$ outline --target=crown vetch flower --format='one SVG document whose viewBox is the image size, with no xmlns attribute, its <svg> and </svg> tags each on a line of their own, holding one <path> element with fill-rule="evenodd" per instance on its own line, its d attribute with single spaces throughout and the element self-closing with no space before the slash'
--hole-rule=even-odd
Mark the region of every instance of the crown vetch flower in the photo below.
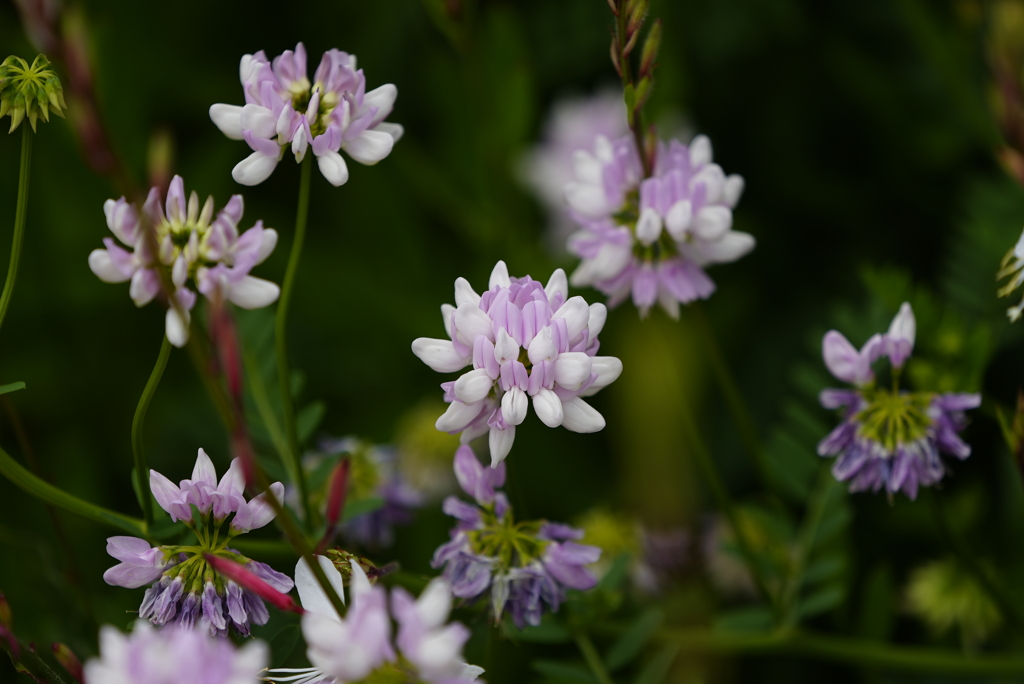
<svg viewBox="0 0 1024 684">
<path fill-rule="evenodd" d="M 63 110 L 68 108 L 65 103 L 61 84 L 45 55 L 39 54 L 30 65 L 22 58 L 12 55 L 6 58 L 0 65 L 0 118 L 8 114 L 11 118 L 11 126 L 9 132 L 16 130 L 27 115 L 33 132 L 40 117 L 48 123 L 50 111 L 63 119 Z"/>
<path fill-rule="evenodd" d="M 364 72 L 356 67 L 356 56 L 334 49 L 325 52 L 311 84 L 307 76 L 307 54 L 301 41 L 294 51 L 286 51 L 270 62 L 263 51 L 242 57 L 239 69 L 246 105 L 213 104 L 210 109 L 211 119 L 228 138 L 246 142 L 254 152 L 233 168 L 232 177 L 242 185 L 257 185 L 268 178 L 287 149 L 301 162 L 310 146 L 324 176 L 336 187 L 348 181 L 348 165 L 338 152 L 342 149 L 353 159 L 363 164 L 375 164 L 386 157 L 403 132 L 401 125 L 385 122 L 397 96 L 397 87 L 388 83 L 367 93 Z"/>
<path fill-rule="evenodd" d="M 855 389 L 824 389 L 819 398 L 823 407 L 843 410 L 843 421 L 817 445 L 820 456 L 838 456 L 832 470 L 837 480 L 849 482 L 850 491 L 878 491 L 884 488 L 889 495 L 902 491 L 912 500 L 916 498 L 919 487 L 935 485 L 945 475 L 946 467 L 938 454 L 944 452 L 963 460 L 970 455 L 971 449 L 957 434 L 967 425 L 964 411 L 980 406 L 980 394 L 909 392 L 899 390 L 899 372 L 912 351 L 916 333 L 916 324 L 910 304 L 904 303 L 885 335 L 873 335 L 859 352 L 839 332 L 830 330 L 823 339 L 823 354 L 826 365 L 837 378 L 855 385 Z M 871 364 L 883 355 L 889 357 L 893 370 L 893 390 L 876 386 Z"/>
<path fill-rule="evenodd" d="M 545 286 L 529 277 L 510 278 L 504 261 L 499 261 L 491 273 L 488 290 L 479 296 L 464 278 L 455 280 L 455 306 L 444 304 L 441 309 L 448 340 L 420 338 L 412 343 L 412 352 L 437 372 L 455 372 L 472 363 L 473 369 L 454 381 L 441 384 L 450 407 L 436 422 L 437 430 L 461 434 L 463 444 L 488 432 L 492 467 L 504 460 L 513 445 L 516 426 L 524 422 L 530 398 L 540 420 L 550 427 L 563 426 L 574 432 L 589 433 L 604 429 L 604 417 L 583 400 L 614 381 L 623 370 L 619 358 L 596 355 L 600 344 L 597 338 L 606 320 L 607 310 L 603 304 L 588 305 L 581 296 L 569 298 L 565 273 L 557 268 Z"/>
<path fill-rule="evenodd" d="M 1009 295 L 1024 283 L 1024 230 L 1014 247 L 1003 257 L 1001 264 L 1001 268 L 997 273 L 997 280 L 1009 278 L 1008 282 L 996 292 L 999 297 L 1004 297 Z M 1007 314 L 1011 322 L 1016 322 L 1021 316 L 1024 311 L 1024 298 L 1019 304 L 1008 308 Z"/>
<path fill-rule="evenodd" d="M 755 241 L 751 235 L 732 230 L 732 213 L 745 185 L 740 175 L 726 176 L 719 165 L 713 163 L 710 139 L 699 135 L 687 146 L 675 140 L 659 145 L 653 177 L 643 179 L 641 163 L 631 136 L 612 140 L 598 135 L 593 151 L 579 150 L 575 158 L 575 180 L 564 187 L 571 216 L 582 228 L 569 237 L 568 250 L 583 259 L 570 278 L 574 286 L 592 286 L 609 296 L 609 305 L 614 307 L 630 296 L 643 316 L 657 301 L 672 317 L 678 317 L 678 305 L 711 296 L 716 286 L 703 270 L 706 265 L 736 261 L 754 248 Z"/>
<path fill-rule="evenodd" d="M 126 635 L 111 626 L 104 626 L 100 632 L 100 655 L 84 664 L 85 681 L 91 684 L 179 684 L 184 681 L 193 684 L 256 684 L 268 660 L 269 650 L 264 642 L 255 639 L 238 649 L 227 639 L 215 639 L 200 631 L 181 628 L 157 630 L 144 621 L 138 621 L 130 634 Z"/>
<path fill-rule="evenodd" d="M 234 537 L 264 526 L 275 517 L 274 508 L 267 502 L 268 491 L 246 502 L 241 460 L 235 459 L 218 483 L 213 463 L 201 448 L 191 477 L 177 485 L 155 471 L 150 471 L 150 485 L 155 499 L 174 521 L 181 520 L 196 534 L 197 544 L 151 547 L 144 539 L 122 536 L 108 538 L 107 553 L 121 562 L 105 572 L 103 578 L 109 585 L 138 588 L 149 584 L 138 614 L 156 625 L 175 624 L 188 628 L 198 627 L 214 635 L 225 636 L 231 628 L 240 634 L 248 636 L 251 624 L 266 624 L 269 614 L 262 600 L 256 593 L 221 575 L 206 560 L 207 555 L 228 559 L 245 565 L 246 569 L 278 592 L 289 592 L 293 585 L 291 579 L 262 563 L 250 560 L 227 546 Z M 274 482 L 269 490 L 279 501 L 283 495 L 283 484 Z"/>
<path fill-rule="evenodd" d="M 443 511 L 459 520 L 451 532 L 451 540 L 435 550 L 432 567 L 444 567 L 443 576 L 449 582 L 455 597 L 474 600 L 489 592 L 492 612 L 497 622 L 507 607 L 517 627 L 539 624 L 545 607 L 556 612 L 568 589 L 586 590 L 594 587 L 598 581 L 586 566 L 599 560 L 601 552 L 600 548 L 576 543 L 584 533 L 567 525 L 539 521 L 515 522 L 506 495 L 496 489 L 504 483 L 505 469 L 503 462 L 490 470 L 481 465 L 469 446 L 460 446 L 455 457 L 456 475 L 464 491 L 477 501 L 475 506 L 454 497 L 445 499 Z"/>
<path fill-rule="evenodd" d="M 183 347 L 188 341 L 189 313 L 196 301 L 196 293 L 186 285 L 190 279 L 204 296 L 215 301 L 227 300 L 245 309 L 263 308 L 277 300 L 280 290 L 276 284 L 249 275 L 250 271 L 268 257 L 276 246 L 278 235 L 273 229 L 263 227 L 262 220 L 240 235 L 238 228 L 244 209 L 242 195 L 233 195 L 225 207 L 214 218 L 214 202 L 211 195 L 200 209 L 199 196 L 194 191 L 186 198 L 182 177 L 175 176 L 168 187 L 166 210 L 161 204 L 158 188 L 152 188 L 142 209 L 155 235 L 144 235 L 143 223 L 135 207 L 123 198 L 105 201 L 104 208 L 108 226 L 121 244 L 110 238 L 104 238 L 105 249 L 95 249 L 89 256 L 89 267 L 103 282 L 114 283 L 130 281 L 129 293 L 136 306 L 145 306 L 161 292 L 158 264 L 170 267 L 171 278 L 181 313 L 169 305 L 166 316 L 166 335 L 173 345 Z M 151 249 L 155 241 L 156 255 Z"/>
<path fill-rule="evenodd" d="M 316 556 L 317 560 L 334 588 L 344 600 L 343 573 L 350 578 L 351 604 L 344 617 L 338 615 L 303 558 L 296 566 L 295 581 L 305 612 L 301 625 L 308 648 L 307 655 L 313 667 L 308 668 L 271 670 L 267 673 L 275 681 L 291 681 L 301 684 L 316 682 L 339 684 L 371 678 L 392 681 L 419 681 L 434 684 L 458 684 L 472 682 L 484 670 L 466 664 L 460 652 L 470 633 L 461 623 L 445 624 L 451 606 L 451 592 L 442 580 L 432 580 L 418 601 L 397 587 L 392 593 L 389 613 L 386 589 L 371 584 L 360 563 L 351 558 L 340 568 L 326 556 Z M 398 639 L 392 642 L 392 613 L 399 626 Z M 341 559 L 346 554 L 332 554 Z"/>
</svg>

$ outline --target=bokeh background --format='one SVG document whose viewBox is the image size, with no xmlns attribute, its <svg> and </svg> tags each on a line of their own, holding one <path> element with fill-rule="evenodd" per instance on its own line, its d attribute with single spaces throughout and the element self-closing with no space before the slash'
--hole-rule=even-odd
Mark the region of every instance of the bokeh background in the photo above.
<svg viewBox="0 0 1024 684">
<path fill-rule="evenodd" d="M 1024 368 L 1019 326 L 1011 328 L 994 293 L 998 261 L 1016 240 L 1024 215 L 1024 192 L 1000 167 L 993 152 L 1002 144 L 993 113 L 986 4 L 971 2 L 653 1 L 651 13 L 665 23 L 651 115 L 668 129 L 710 135 L 717 163 L 748 181 L 734 221 L 759 241 L 750 257 L 710 271 L 720 289 L 702 308 L 755 419 L 778 490 L 766 490 L 717 389 L 692 310 L 676 323 L 657 311 L 643 322 L 628 304 L 611 313 L 601 350 L 624 360 L 623 377 L 593 400 L 609 426 L 594 436 L 547 429 L 531 416 L 519 432 L 509 461 L 513 503 L 533 516 L 575 522 L 596 506 L 659 531 L 685 531 L 688 559 L 658 595 L 668 624 L 694 626 L 748 619 L 753 597 L 722 590 L 701 550 L 715 525 L 711 496 L 688 451 L 679 410 L 692 410 L 733 493 L 797 528 L 823 465 L 812 449 L 835 421 L 814 399 L 828 379 L 820 360 L 820 335 L 837 326 L 857 345 L 886 326 L 904 298 L 913 301 L 919 320 L 916 380 L 926 389 L 986 392 L 966 434 L 976 453 L 954 469 L 940 492 L 956 532 L 1009 581 L 1023 564 L 1020 480 L 995 419 L 1000 409 L 1011 417 Z M 334 46 L 358 55 L 370 87 L 395 82 L 400 95 L 392 118 L 407 130 L 391 156 L 374 168 L 350 164 L 351 181 L 336 190 L 314 172 L 308 238 L 290 315 L 290 356 L 303 377 L 300 404 L 325 408 L 312 436 L 354 434 L 378 443 L 423 441 L 422 416 L 441 412 L 439 378 L 409 352 L 414 337 L 444 335 L 439 310 L 460 275 L 481 289 L 496 260 L 541 280 L 573 260 L 548 248 L 545 212 L 517 176 L 522 157 L 539 139 L 549 107 L 562 96 L 591 94 L 617 82 L 607 54 L 612 20 L 603 0 L 389 0 L 385 2 L 104 2 L 65 2 L 65 19 L 91 60 L 97 104 L 121 173 L 98 174 L 69 122 L 53 120 L 36 137 L 27 235 L 17 290 L 0 339 L 0 382 L 25 381 L 27 389 L 8 396 L 0 413 L 0 445 L 69 492 L 118 511 L 139 514 L 130 483 L 132 415 L 161 343 L 163 313 L 155 304 L 137 311 L 124 287 L 99 283 L 85 260 L 107 234 L 101 203 L 147 183 L 152 165 L 184 176 L 186 188 L 225 202 L 231 193 L 245 193 L 245 227 L 259 218 L 282 233 L 279 248 L 256 274 L 280 282 L 294 223 L 299 168 L 285 158 L 269 181 L 253 189 L 235 185 L 229 170 L 249 149 L 222 136 L 206 115 L 211 103 L 241 103 L 238 58 L 261 48 L 273 56 L 303 40 L 313 69 L 321 52 Z M 806 619 L 813 629 L 878 641 L 1000 651 L 1021 646 L 1022 632 L 992 626 L 977 640 L 955 621 L 943 630 L 908 612 L 907 581 L 922 564 L 947 557 L 925 493 L 918 502 L 867 495 L 843 497 L 839 542 L 843 563 L 830 604 Z M 143 593 L 104 585 L 106 529 L 44 506 L 0 479 L 0 588 L 10 600 L 19 636 L 42 645 L 61 640 L 83 656 L 94 654 L 97 624 L 128 625 Z M 187 477 L 199 446 L 223 469 L 230 459 L 227 438 L 186 354 L 176 351 L 148 415 L 145 440 L 150 465 L 175 480 Z M 944 681 L 789 655 L 685 653 L 667 671 L 672 681 Z M 468 658 L 489 665 L 488 681 L 584 681 L 578 671 L 531 665 L 536 659 L 572 662 L 573 646 L 487 638 L 484 620 L 465 612 L 475 631 Z M 372 554 L 378 562 L 397 560 L 410 575 L 429 575 L 429 555 L 446 537 L 448 521 L 434 504 L 399 532 L 395 547 Z M 0 245 L 8 245 L 17 188 L 19 135 L 0 137 Z M 0 3 L 0 53 L 35 55 L 15 4 Z M 254 349 L 271 322 L 265 312 L 238 316 Z M 628 593 L 614 619 L 626 623 L 652 599 Z M 653 654 L 648 648 L 615 676 L 632 682 Z M 289 571 L 293 558 L 266 559 Z M 4 660 L 0 679 L 16 677 Z"/>
</svg>

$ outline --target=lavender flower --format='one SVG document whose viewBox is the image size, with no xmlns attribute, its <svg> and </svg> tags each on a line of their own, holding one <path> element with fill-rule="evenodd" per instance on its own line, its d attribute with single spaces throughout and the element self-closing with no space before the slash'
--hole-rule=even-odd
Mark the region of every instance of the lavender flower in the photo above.
<svg viewBox="0 0 1024 684">
<path fill-rule="evenodd" d="M 136 209 L 122 197 L 118 201 L 108 200 L 103 204 L 108 226 L 122 245 L 134 249 L 129 251 L 110 238 L 104 238 L 105 249 L 94 249 L 89 257 L 89 267 L 103 282 L 114 283 L 131 281 L 129 293 L 136 306 L 145 306 L 161 292 L 158 264 L 169 267 L 178 307 L 169 306 L 166 315 L 166 335 L 173 345 L 181 347 L 187 343 L 191 310 L 196 302 L 196 293 L 186 285 L 190 278 L 205 297 L 218 302 L 226 300 L 246 309 L 262 308 L 274 302 L 280 293 L 276 284 L 249 275 L 250 271 L 268 257 L 276 246 L 278 234 L 260 221 L 240 235 L 238 228 L 243 212 L 242 195 L 234 195 L 214 219 L 214 202 L 211 195 L 201 208 L 195 191 L 186 199 L 182 177 L 175 175 L 168 188 L 166 209 L 161 205 L 158 188 L 152 188 L 142 209 L 153 234 L 147 235 Z"/>
<path fill-rule="evenodd" d="M 817 445 L 821 456 L 838 456 L 832 470 L 838 481 L 849 481 L 850 492 L 884 489 L 890 495 L 902 491 L 912 500 L 916 498 L 919 486 L 935 485 L 947 471 L 938 453 L 945 452 L 963 460 L 970 455 L 971 449 L 957 434 L 966 426 L 964 411 L 980 405 L 980 394 L 910 392 L 898 390 L 900 373 L 913 348 L 916 334 L 916 324 L 910 305 L 904 302 L 886 334 L 872 336 L 860 351 L 853 347 L 841 333 L 831 330 L 823 339 L 823 354 L 826 365 L 835 377 L 855 385 L 855 389 L 824 389 L 819 400 L 826 409 L 843 409 L 843 421 Z M 871 364 L 883 355 L 888 356 L 893 368 L 893 391 L 876 386 Z"/>
<path fill-rule="evenodd" d="M 491 609 L 497 622 L 507 607 L 516 626 L 538 625 L 545 607 L 555 612 L 564 599 L 567 589 L 587 590 L 596 585 L 596 577 L 584 566 L 597 562 L 602 554 L 599 548 L 576 543 L 583 535 L 583 531 L 564 525 L 543 521 L 515 522 L 507 498 L 497 489 L 505 483 L 505 464 L 488 469 L 480 464 L 470 447 L 462 445 L 455 454 L 455 473 L 464 491 L 475 499 L 477 505 L 468 504 L 455 497 L 445 499 L 443 510 L 459 521 L 451 533 L 451 540 L 436 550 L 431 565 L 436 568 L 444 567 L 443 577 L 449 582 L 456 597 L 473 600 L 490 591 Z"/>
<path fill-rule="evenodd" d="M 397 96 L 397 88 L 390 83 L 366 93 L 366 82 L 362 69 L 356 70 L 356 56 L 334 49 L 325 52 L 311 84 L 307 76 L 307 57 L 303 44 L 299 42 L 294 52 L 286 51 L 270 62 L 263 51 L 241 57 L 240 76 L 246 105 L 213 104 L 210 109 L 211 119 L 228 138 L 245 141 L 254 152 L 233 168 L 232 177 L 242 185 L 257 185 L 268 178 L 288 148 L 299 163 L 311 146 L 322 174 L 336 187 L 348 181 L 348 167 L 338 151 L 342 149 L 353 159 L 363 164 L 375 164 L 386 157 L 403 132 L 401 125 L 385 122 Z"/>
<path fill-rule="evenodd" d="M 581 150 L 575 154 L 575 180 L 564 187 L 571 215 L 581 228 L 569 238 L 569 250 L 583 260 L 570 279 L 574 286 L 592 286 L 610 297 L 609 305 L 614 307 L 630 296 L 643 316 L 657 302 L 673 317 L 678 317 L 678 305 L 711 296 L 716 286 L 703 270 L 706 265 L 735 261 L 754 248 L 754 237 L 732 230 L 732 210 L 743 191 L 743 179 L 737 175 L 726 176 L 719 165 L 712 163 L 711 143 L 706 136 L 697 136 L 688 147 L 675 140 L 659 145 L 653 177 L 643 179 L 641 162 L 631 136 L 612 140 L 599 135 L 591 152 Z"/>
<path fill-rule="evenodd" d="M 343 570 L 351 579 L 351 606 L 344 617 L 338 615 L 303 558 L 296 567 L 295 580 L 305 613 L 302 619 L 302 630 L 308 646 L 307 655 L 313 667 L 269 670 L 268 675 L 275 681 L 290 681 L 300 684 L 319 682 L 337 684 L 361 680 L 418 681 L 433 684 L 466 684 L 476 679 L 483 670 L 466 664 L 461 655 L 462 648 L 470 633 L 461 623 L 445 624 L 451 605 L 451 592 L 442 580 L 433 580 L 417 601 L 400 588 L 393 589 L 389 614 L 386 589 L 373 586 L 359 563 L 352 559 Z M 344 598 L 343 573 L 329 558 L 318 555 L 317 560 L 340 597 Z M 398 638 L 392 643 L 392 613 L 399 624 Z"/>
<path fill-rule="evenodd" d="M 574 181 L 574 158 L 577 151 L 590 147 L 599 135 L 613 140 L 629 133 L 622 93 L 614 89 L 606 89 L 592 96 L 562 99 L 555 103 L 545 123 L 542 142 L 524 157 L 519 168 L 521 181 L 532 189 L 547 210 L 549 225 L 546 237 L 553 251 L 564 253 L 567 236 L 575 229 L 575 225 L 565 211 L 564 189 L 567 183 Z"/>
<path fill-rule="evenodd" d="M 605 323 L 607 311 L 603 304 L 588 305 L 582 297 L 568 297 L 568 285 L 564 272 L 557 268 L 545 286 L 529 277 L 510 278 L 504 261 L 499 261 L 491 273 L 488 290 L 481 296 L 462 278 L 455 280 L 455 306 L 444 304 L 441 309 L 448 340 L 420 338 L 413 342 L 412 352 L 437 372 L 451 373 L 472 363 L 473 369 L 454 381 L 441 384 L 449 408 L 436 422 L 437 430 L 461 434 L 463 444 L 488 432 L 492 468 L 505 459 L 513 444 L 516 426 L 524 421 L 530 398 L 540 420 L 550 427 L 563 426 L 574 432 L 586 433 L 599 431 L 606 425 L 602 415 L 582 400 L 614 381 L 623 370 L 620 359 L 596 355 L 599 347 L 597 337 Z"/>
<path fill-rule="evenodd" d="M 131 634 L 125 635 L 113 627 L 105 625 L 100 632 L 100 655 L 86 663 L 84 668 L 85 680 L 91 684 L 179 684 L 184 681 L 193 684 L 254 684 L 260 680 L 260 675 L 268 660 L 269 650 L 263 641 L 254 640 L 237 649 L 229 640 L 213 638 L 199 631 L 179 628 L 156 630 L 142 620 L 135 624 Z"/>
<path fill-rule="evenodd" d="M 123 536 L 108 538 L 108 554 L 121 562 L 104 572 L 104 580 L 111 585 L 137 589 L 150 583 L 139 610 L 139 616 L 157 625 L 175 624 L 189 629 L 199 628 L 212 635 L 225 636 L 232 627 L 238 634 L 249 635 L 251 624 L 265 624 L 270 616 L 262 600 L 255 593 L 216 573 L 203 557 L 206 553 L 245 564 L 248 570 L 280 592 L 289 592 L 293 585 L 291 579 L 266 565 L 249 559 L 227 546 L 234 537 L 267 524 L 275 517 L 274 510 L 267 500 L 267 491 L 246 502 L 243 494 L 244 484 L 241 461 L 236 458 L 218 483 L 213 465 L 206 453 L 200 448 L 191 480 L 183 480 L 178 487 L 158 472 L 150 471 L 150 485 L 155 499 L 174 521 L 181 520 L 196 534 L 198 544 L 151 547 L 144 539 Z M 283 485 L 274 482 L 269 490 L 279 501 L 283 493 Z M 222 526 L 231 518 L 221 539 Z M 192 506 L 198 511 L 198 520 L 193 517 Z"/>
</svg>

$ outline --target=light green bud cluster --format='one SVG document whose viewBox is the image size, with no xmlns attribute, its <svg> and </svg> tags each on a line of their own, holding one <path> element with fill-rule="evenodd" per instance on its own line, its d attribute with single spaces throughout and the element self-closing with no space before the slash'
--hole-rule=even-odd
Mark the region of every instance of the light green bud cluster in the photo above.
<svg viewBox="0 0 1024 684">
<path fill-rule="evenodd" d="M 0 65 L 0 118 L 10 113 L 11 121 L 10 133 L 16 130 L 24 119 L 28 118 L 33 131 L 36 131 L 36 122 L 40 117 L 48 123 L 50 111 L 62 118 L 66 107 L 61 84 L 56 74 L 50 67 L 50 61 L 40 53 L 30 66 L 25 60 L 13 55 L 6 58 Z"/>
</svg>

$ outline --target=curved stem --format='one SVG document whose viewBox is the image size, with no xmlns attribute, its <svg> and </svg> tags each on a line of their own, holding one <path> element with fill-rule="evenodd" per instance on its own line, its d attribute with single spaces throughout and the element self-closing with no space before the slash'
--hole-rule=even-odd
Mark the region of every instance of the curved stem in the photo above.
<svg viewBox="0 0 1024 684">
<path fill-rule="evenodd" d="M 152 512 L 151 493 L 147 475 L 148 471 L 144 451 L 142 428 L 149 405 L 154 395 L 168 361 L 171 349 L 171 343 L 164 334 L 158 358 L 153 370 L 140 398 L 133 421 L 131 435 L 137 482 L 139 501 L 147 528 L 152 524 Z"/>
<path fill-rule="evenodd" d="M 301 454 L 291 387 L 286 334 L 288 309 L 303 245 L 307 220 L 309 199 L 312 155 L 307 154 L 301 165 L 300 183 L 295 232 L 276 313 L 275 338 L 279 385 L 281 396 L 283 417 L 289 448 L 288 458 L 285 465 L 298 490 L 307 530 L 313 525 L 311 508 L 309 504 L 307 486 L 300 462 Z"/>
<path fill-rule="evenodd" d="M 614 684 L 607 669 L 591 640 L 586 632 L 581 631 L 574 634 L 575 640 L 580 651 L 599 684 Z"/>
<path fill-rule="evenodd" d="M 30 126 L 23 126 L 19 182 L 14 230 L 9 267 L 3 291 L 0 295 L 0 327 L 4 319 L 12 297 L 18 270 L 26 220 L 30 173 L 33 133 Z"/>
<path fill-rule="evenodd" d="M 736 424 L 741 440 L 753 459 L 756 467 L 764 485 L 772 489 L 773 481 L 768 464 L 767 454 L 760 440 L 755 424 L 722 353 L 705 311 L 698 301 L 689 305 L 698 333 L 708 352 L 715 377 L 725 398 L 728 409 Z"/>
</svg>

